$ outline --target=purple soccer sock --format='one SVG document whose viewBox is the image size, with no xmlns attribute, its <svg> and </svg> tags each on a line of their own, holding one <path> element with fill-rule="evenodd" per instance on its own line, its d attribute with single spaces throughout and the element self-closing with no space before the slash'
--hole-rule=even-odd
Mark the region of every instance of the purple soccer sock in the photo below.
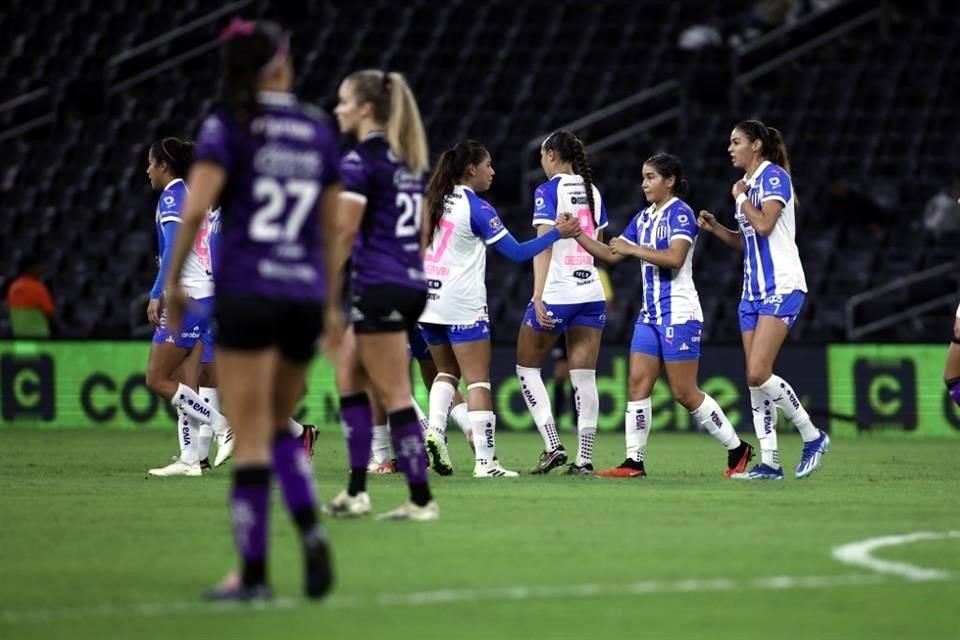
<svg viewBox="0 0 960 640">
<path fill-rule="evenodd" d="M 366 393 L 358 393 L 340 397 L 340 412 L 349 453 L 349 460 L 351 472 L 348 493 L 353 496 L 366 490 L 366 469 L 370 458 L 373 435 L 372 411 Z"/>
<path fill-rule="evenodd" d="M 946 381 L 946 385 L 948 389 L 949 394 L 954 403 L 960 406 L 960 378 L 956 378 Z"/>
<path fill-rule="evenodd" d="M 250 587 L 266 583 L 266 561 L 269 512 L 270 472 L 269 466 L 253 466 L 237 467 L 234 472 L 234 482 L 231 497 L 231 514 L 233 526 L 235 546 L 242 560 L 242 577 L 244 586 Z"/>
<path fill-rule="evenodd" d="M 278 432 L 273 448 L 274 471 L 280 483 L 286 506 L 303 536 L 312 535 L 317 524 L 316 501 L 312 473 L 309 460 L 300 440 L 289 433 L 285 424 Z"/>
<path fill-rule="evenodd" d="M 420 506 L 427 504 L 431 499 L 427 478 L 427 461 L 425 451 L 423 435 L 415 412 L 411 406 L 388 414 L 392 444 L 397 458 L 397 465 L 406 477 L 411 492 L 411 501 Z"/>
</svg>

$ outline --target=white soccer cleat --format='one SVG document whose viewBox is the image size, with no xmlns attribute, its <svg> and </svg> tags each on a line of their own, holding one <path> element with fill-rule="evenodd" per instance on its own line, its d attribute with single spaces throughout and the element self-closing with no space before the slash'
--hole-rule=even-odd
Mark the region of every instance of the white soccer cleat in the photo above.
<svg viewBox="0 0 960 640">
<path fill-rule="evenodd" d="M 231 457 L 234 448 L 235 438 L 232 430 L 229 428 L 216 435 L 217 447 L 217 452 L 214 463 L 214 467 L 219 467 Z"/>
<path fill-rule="evenodd" d="M 473 478 L 496 478 L 505 477 L 510 478 L 519 477 L 519 473 L 514 471 L 503 468 L 497 460 L 492 463 L 486 465 L 480 464 L 476 464 L 473 473 Z"/>
<path fill-rule="evenodd" d="M 389 520 L 398 521 L 416 521 L 421 522 L 438 520 L 439 516 L 439 508 L 436 500 L 432 500 L 425 505 L 421 507 L 412 502 L 408 502 L 395 509 L 376 516 L 377 520 L 385 521 Z"/>
<path fill-rule="evenodd" d="M 359 493 L 355 496 L 350 496 L 346 490 L 343 490 L 329 502 L 322 506 L 322 513 L 333 517 L 346 518 L 359 517 L 369 514 L 372 508 L 369 496 L 366 492 Z"/>
<path fill-rule="evenodd" d="M 183 476 L 192 477 L 202 477 L 202 471 L 199 462 L 191 464 L 186 463 L 179 459 L 164 467 L 149 469 L 148 474 L 152 476 L 163 477 Z"/>
</svg>

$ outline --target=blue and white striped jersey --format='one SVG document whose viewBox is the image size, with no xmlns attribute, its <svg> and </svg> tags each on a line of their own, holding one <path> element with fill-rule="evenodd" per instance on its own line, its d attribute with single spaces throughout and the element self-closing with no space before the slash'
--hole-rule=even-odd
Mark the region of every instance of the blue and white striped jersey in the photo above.
<svg viewBox="0 0 960 640">
<path fill-rule="evenodd" d="M 653 204 L 637 213 L 620 236 L 624 240 L 638 246 L 660 251 L 669 249 L 672 242 L 679 239 L 690 243 L 690 248 L 680 269 L 663 268 L 642 259 L 643 291 L 643 302 L 639 320 L 649 324 L 662 325 L 680 325 L 692 320 L 703 321 L 703 315 L 692 274 L 693 255 L 698 229 L 694 212 L 688 204 L 678 198 L 672 198 L 658 210 Z"/>
<path fill-rule="evenodd" d="M 761 300 L 773 295 L 790 293 L 797 290 L 807 292 L 807 286 L 795 239 L 796 226 L 795 215 L 795 197 L 790 176 L 783 167 L 765 160 L 751 176 L 745 176 L 748 186 L 747 196 L 755 207 L 761 208 L 764 201 L 779 200 L 784 206 L 779 218 L 770 234 L 765 237 L 758 235 L 738 204 L 736 210 L 736 217 L 744 242 L 744 276 L 742 298 L 750 301 Z"/>
</svg>

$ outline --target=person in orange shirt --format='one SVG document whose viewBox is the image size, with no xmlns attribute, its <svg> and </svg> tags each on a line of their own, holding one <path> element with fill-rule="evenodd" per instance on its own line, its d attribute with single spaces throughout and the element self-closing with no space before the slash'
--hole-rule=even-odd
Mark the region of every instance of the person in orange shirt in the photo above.
<svg viewBox="0 0 960 640">
<path fill-rule="evenodd" d="M 54 304 L 50 291 L 41 279 L 43 269 L 40 260 L 31 258 L 27 260 L 20 276 L 11 282 L 7 296 L 7 304 L 10 309 L 37 309 L 43 312 L 48 319 L 52 319 L 54 312 Z"/>
</svg>

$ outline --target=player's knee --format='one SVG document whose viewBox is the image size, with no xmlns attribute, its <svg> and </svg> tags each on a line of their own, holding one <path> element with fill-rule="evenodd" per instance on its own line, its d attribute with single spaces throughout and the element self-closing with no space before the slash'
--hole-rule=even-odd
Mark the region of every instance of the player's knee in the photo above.
<svg viewBox="0 0 960 640">
<path fill-rule="evenodd" d="M 155 393 L 160 393 L 163 387 L 163 377 L 153 368 L 148 368 L 145 378 L 146 386 Z"/>
<path fill-rule="evenodd" d="M 634 400 L 643 399 L 649 397 L 653 386 L 653 381 L 647 376 L 630 376 L 628 380 L 628 391 L 630 399 Z"/>
<path fill-rule="evenodd" d="M 703 393 L 696 385 L 690 385 L 688 386 L 679 386 L 673 389 L 674 399 L 682 406 L 689 411 L 693 411 L 698 408 L 702 401 Z"/>
<path fill-rule="evenodd" d="M 750 363 L 747 368 L 747 384 L 751 387 L 758 387 L 765 383 L 773 374 L 771 367 L 764 365 L 754 364 Z"/>
</svg>

